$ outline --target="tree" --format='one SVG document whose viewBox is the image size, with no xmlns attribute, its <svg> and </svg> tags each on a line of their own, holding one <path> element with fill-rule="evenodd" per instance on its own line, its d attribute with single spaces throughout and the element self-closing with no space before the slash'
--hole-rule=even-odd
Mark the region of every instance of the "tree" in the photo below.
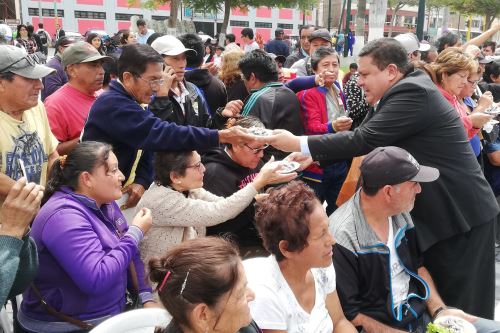
<svg viewBox="0 0 500 333">
<path fill-rule="evenodd" d="M 179 0 L 147 0 L 143 1 L 139 0 L 128 0 L 129 6 L 137 6 L 138 4 L 142 7 L 146 9 L 155 10 L 160 6 L 165 4 L 170 3 L 170 16 L 166 25 L 170 28 L 175 28 L 177 25 L 177 21 L 179 5 Z"/>
<path fill-rule="evenodd" d="M 483 30 L 489 29 L 495 18 L 500 16 L 500 1 L 496 0 L 439 0 L 445 5 L 462 14 L 469 15 L 474 14 L 484 16 L 486 20 L 486 26 Z"/>
<path fill-rule="evenodd" d="M 396 20 L 398 11 L 402 9 L 405 6 L 418 6 L 418 0 L 388 0 L 387 5 L 389 9 L 391 9 L 392 14 L 389 28 L 388 35 L 390 37 L 392 37 L 393 26 L 396 24 Z"/>
<path fill-rule="evenodd" d="M 224 10 L 224 16 L 218 42 L 223 43 L 228 25 L 231 9 L 237 7 L 247 11 L 249 6 L 256 7 L 260 6 L 277 7 L 298 7 L 299 9 L 304 11 L 310 8 L 314 4 L 315 0 L 232 0 L 184 0 L 183 2 L 185 6 L 190 8 L 194 11 L 216 12 Z M 171 13 L 169 21 L 169 27 L 175 28 L 177 24 L 177 18 L 178 0 L 142 0 L 142 6 L 151 9 L 155 9 L 164 4 L 170 2 L 171 6 Z M 129 4 L 131 2 L 139 1 L 141 0 L 129 0 Z"/>
</svg>

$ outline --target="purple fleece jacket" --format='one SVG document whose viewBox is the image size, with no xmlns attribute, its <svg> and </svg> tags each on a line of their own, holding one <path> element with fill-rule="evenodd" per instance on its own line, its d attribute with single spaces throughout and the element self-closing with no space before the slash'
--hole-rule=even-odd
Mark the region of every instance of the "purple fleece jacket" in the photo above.
<svg viewBox="0 0 500 333">
<path fill-rule="evenodd" d="M 140 259 L 138 244 L 142 238 L 142 231 L 134 226 L 128 227 L 126 221 L 115 202 L 98 207 L 93 199 L 74 193 L 69 187 L 64 187 L 59 191 L 55 192 L 41 209 L 33 223 L 31 234 L 37 245 L 39 260 L 39 271 L 34 281 L 47 303 L 60 312 L 81 319 L 92 319 L 123 312 L 125 305 L 125 294 L 127 286 L 127 270 L 131 261 L 133 261 L 137 272 L 142 302 L 151 298 L 151 288 L 146 282 L 143 264 Z M 31 318 L 46 321 L 58 321 L 41 307 L 38 298 L 30 287 L 23 295 L 22 312 Z"/>
</svg>

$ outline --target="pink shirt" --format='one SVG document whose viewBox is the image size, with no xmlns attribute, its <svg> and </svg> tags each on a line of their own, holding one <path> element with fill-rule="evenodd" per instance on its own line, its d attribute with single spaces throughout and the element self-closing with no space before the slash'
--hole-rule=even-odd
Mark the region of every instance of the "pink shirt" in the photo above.
<svg viewBox="0 0 500 333">
<path fill-rule="evenodd" d="M 446 91 L 440 86 L 438 84 L 438 88 L 442 94 L 445 98 L 455 109 L 459 114 L 469 140 L 473 137 L 478 133 L 479 129 L 474 128 L 472 123 L 467 113 L 466 106 L 459 103 L 455 95 L 453 95 Z"/>
<path fill-rule="evenodd" d="M 53 134 L 61 142 L 65 142 L 79 137 L 90 109 L 97 95 L 88 95 L 83 93 L 66 83 L 66 84 L 47 98 L 44 102 L 50 126 Z"/>
</svg>

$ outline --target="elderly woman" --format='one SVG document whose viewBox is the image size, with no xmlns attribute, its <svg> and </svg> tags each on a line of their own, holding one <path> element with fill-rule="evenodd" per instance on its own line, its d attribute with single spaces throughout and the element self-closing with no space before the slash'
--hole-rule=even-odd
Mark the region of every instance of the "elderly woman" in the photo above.
<svg viewBox="0 0 500 333">
<path fill-rule="evenodd" d="M 248 288 L 244 270 L 237 249 L 229 242 L 221 238 L 207 237 L 187 241 L 173 248 L 158 258 L 149 261 L 150 280 L 158 285 L 157 289 L 162 304 L 172 316 L 172 320 L 166 328 L 157 328 L 154 333 L 180 333 L 184 332 L 197 333 L 211 332 L 228 333 L 244 332 L 249 333 L 260 333 L 259 327 L 251 319 L 248 303 L 254 299 L 254 293 Z"/>
<path fill-rule="evenodd" d="M 149 207 L 153 213 L 153 227 L 141 244 L 141 256 L 145 263 L 152 256 L 160 255 L 173 246 L 198 235 L 205 236 L 205 227 L 219 224 L 234 218 L 249 206 L 260 190 L 268 184 L 286 182 L 296 177 L 295 173 L 282 175 L 276 172 L 276 164 L 271 162 L 263 166 L 259 173 L 250 184 L 226 198 L 215 195 L 202 188 L 205 169 L 199 154 L 195 151 L 185 152 L 165 152 L 157 153 L 155 159 L 155 181 L 145 193 L 137 207 Z"/>
<path fill-rule="evenodd" d="M 258 203 L 256 210 L 256 224 L 265 246 L 272 256 L 245 260 L 244 265 L 250 287 L 255 293 L 255 300 L 250 304 L 252 316 L 264 333 L 287 333 L 310 332 L 321 333 L 358 332 L 344 316 L 335 287 L 335 273 L 332 262 L 332 248 L 334 240 L 328 229 L 328 219 L 322 206 L 311 189 L 301 182 L 295 181 L 270 191 L 269 197 Z"/>
<path fill-rule="evenodd" d="M 340 85 L 336 80 L 338 76 L 340 61 L 339 57 L 335 50 L 329 47 L 320 47 L 311 55 L 311 65 L 315 74 L 333 75 L 336 79 L 325 82 L 324 80 L 320 86 L 298 92 L 297 96 L 301 105 L 302 119 L 305 131 L 305 134 L 312 135 L 341 132 L 349 130 L 352 124 L 352 119 L 348 117 L 345 107 L 345 97 L 341 90 Z M 329 216 L 336 208 L 336 199 L 344 181 L 348 171 L 348 163 L 345 161 L 341 161 L 330 166 L 324 169 L 315 164 L 303 171 L 303 178 L 309 186 L 313 188 L 321 201 L 326 201 L 328 205 L 326 211 Z"/>
<path fill-rule="evenodd" d="M 143 236 L 151 227 L 151 212 L 147 209 L 143 209 L 137 214 L 129 228 L 115 201 L 122 196 L 121 190 L 124 177 L 118 168 L 118 161 L 108 144 L 89 141 L 78 144 L 67 157 L 63 156 L 55 162 L 42 201 L 43 205 L 33 223 L 31 234 L 37 245 L 40 268 L 31 288 L 26 291 L 18 318 L 21 325 L 27 332 L 72 332 L 90 328 L 110 316 L 115 315 L 125 310 L 127 284 L 133 285 L 143 304 L 152 301 L 151 288 L 146 284 L 143 264 L 139 259 L 138 246 Z M 127 269 L 130 273 L 127 278 Z"/>
<path fill-rule="evenodd" d="M 481 112 L 475 112 L 468 115 L 466 106 L 460 103 L 458 97 L 466 85 L 469 75 L 477 71 L 477 63 L 474 59 L 459 48 L 455 47 L 449 47 L 440 53 L 438 57 L 434 63 L 424 65 L 424 69 L 428 72 L 442 94 L 455 109 L 459 114 L 465 129 L 468 139 L 471 140 L 478 132 L 480 128 L 492 118 L 491 116 Z"/>
</svg>

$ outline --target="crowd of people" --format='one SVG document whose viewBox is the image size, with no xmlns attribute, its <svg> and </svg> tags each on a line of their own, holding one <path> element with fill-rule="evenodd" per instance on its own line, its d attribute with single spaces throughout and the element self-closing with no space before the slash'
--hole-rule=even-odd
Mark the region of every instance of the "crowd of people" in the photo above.
<svg viewBox="0 0 500 333">
<path fill-rule="evenodd" d="M 94 32 L 78 43 L 59 32 L 55 42 L 56 55 L 44 65 L 34 53 L 41 49 L 26 26 L 20 26 L 15 45 L 0 45 L 0 305 L 22 293 L 22 302 L 14 313 L 15 332 L 88 332 L 109 318 L 133 308 L 165 307 L 173 320 L 156 332 L 290 332 L 425 332 L 430 322 L 449 315 L 470 322 L 479 333 L 500 332 L 500 323 L 493 321 L 495 300 L 495 243 L 500 243 L 500 228 L 496 221 L 500 210 L 500 142 L 497 117 L 500 113 L 500 61 L 493 57 L 497 45 L 489 40 L 500 31 L 500 23 L 463 45 L 459 35 L 442 35 L 435 47 L 420 41 L 412 33 L 374 40 L 365 45 L 347 73 L 340 71 L 342 58 L 328 30 L 312 26 L 301 26 L 299 48 L 293 52 L 278 28 L 273 39 L 264 45 L 249 27 L 241 31 L 242 46 L 228 33 L 224 48 L 191 33 L 176 36 L 154 33 L 141 18 L 132 30 L 121 30 L 112 43 Z M 344 203 L 339 200 L 348 178 L 358 172 L 358 186 Z M 354 44 L 354 36 L 346 36 L 347 46 Z"/>
</svg>

